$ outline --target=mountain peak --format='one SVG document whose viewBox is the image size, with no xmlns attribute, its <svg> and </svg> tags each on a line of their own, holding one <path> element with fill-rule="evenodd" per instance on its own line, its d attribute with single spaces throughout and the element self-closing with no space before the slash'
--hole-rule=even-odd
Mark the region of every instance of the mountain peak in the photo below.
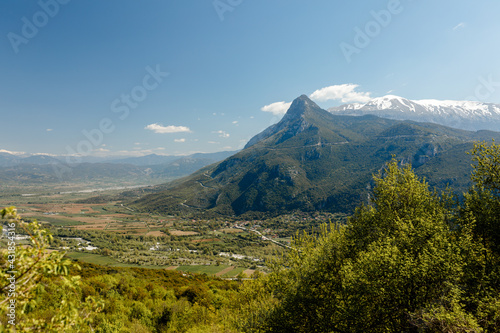
<svg viewBox="0 0 500 333">
<path fill-rule="evenodd" d="M 386 95 L 378 98 L 374 98 L 364 105 L 363 107 L 368 108 L 374 108 L 378 110 L 385 109 L 402 108 L 406 108 L 411 107 L 411 102 L 407 99 L 398 96 L 392 95 Z"/>
<path fill-rule="evenodd" d="M 379 100 L 386 99 L 384 100 L 389 100 L 393 99 L 392 100 L 396 99 L 403 100 L 407 100 L 404 98 L 399 96 L 393 95 L 385 95 L 385 96 L 374 98 L 372 99 L 374 100 L 381 99 Z"/>
<path fill-rule="evenodd" d="M 290 137 L 303 131 L 309 124 L 307 118 L 314 117 L 315 114 L 329 115 L 329 113 L 321 108 L 306 95 L 301 95 L 293 101 L 287 112 L 279 122 L 267 128 L 267 129 L 251 138 L 244 148 L 249 148 L 257 143 L 266 139 L 281 131 L 287 132 Z"/>
<path fill-rule="evenodd" d="M 294 100 L 291 105 L 287 112 L 283 118 L 285 121 L 315 110 L 323 110 L 307 96 L 303 94 Z"/>
<path fill-rule="evenodd" d="M 293 101 L 299 101 L 312 102 L 312 101 L 307 95 L 303 94 L 302 95 L 298 97 Z"/>
</svg>

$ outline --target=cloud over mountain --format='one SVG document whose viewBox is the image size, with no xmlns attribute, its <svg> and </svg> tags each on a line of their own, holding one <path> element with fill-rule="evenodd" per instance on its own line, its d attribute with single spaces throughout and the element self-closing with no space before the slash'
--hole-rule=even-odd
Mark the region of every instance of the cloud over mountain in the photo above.
<svg viewBox="0 0 500 333">
<path fill-rule="evenodd" d="M 191 131 L 188 127 L 184 126 L 173 126 L 175 125 L 164 126 L 157 123 L 146 125 L 145 129 L 150 130 L 156 133 L 161 134 L 172 133 L 191 132 Z"/>
<path fill-rule="evenodd" d="M 367 102 L 371 99 L 370 92 L 362 92 L 354 91 L 360 86 L 356 84 L 342 84 L 340 85 L 334 85 L 322 88 L 315 91 L 310 95 L 310 99 L 318 101 L 339 100 L 344 103 L 355 102 Z"/>
<path fill-rule="evenodd" d="M 292 102 L 287 103 L 287 102 L 282 101 L 280 102 L 276 102 L 265 106 L 261 108 L 261 111 L 268 112 L 269 112 L 275 115 L 284 115 L 290 106 Z"/>
</svg>

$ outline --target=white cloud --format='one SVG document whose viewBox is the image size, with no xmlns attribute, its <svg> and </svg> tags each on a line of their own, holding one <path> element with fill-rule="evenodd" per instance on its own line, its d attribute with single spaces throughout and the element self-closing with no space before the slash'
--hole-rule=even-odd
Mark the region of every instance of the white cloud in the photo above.
<svg viewBox="0 0 500 333">
<path fill-rule="evenodd" d="M 463 22 L 461 22 L 454 27 L 453 28 L 454 32 L 455 31 L 459 29 L 465 28 L 466 24 Z"/>
<path fill-rule="evenodd" d="M 265 106 L 261 108 L 261 111 L 268 112 L 269 112 L 275 115 L 282 115 L 286 113 L 289 108 L 291 104 L 291 102 L 287 103 L 283 101 L 279 102 L 276 102 Z"/>
<path fill-rule="evenodd" d="M 59 155 L 47 153 L 34 153 L 30 155 L 43 155 L 55 157 L 59 156 Z"/>
<path fill-rule="evenodd" d="M 191 131 L 188 127 L 184 126 L 172 126 L 174 125 L 164 126 L 156 123 L 145 126 L 145 129 L 155 131 L 153 132 L 161 134 L 170 133 L 191 132 Z"/>
<path fill-rule="evenodd" d="M 54 129 L 49 129 L 51 128 L 45 130 L 48 132 L 54 131 L 52 130 Z"/>
<path fill-rule="evenodd" d="M 210 141 L 207 142 L 210 144 L 220 144 L 220 142 Z"/>
<path fill-rule="evenodd" d="M 219 134 L 219 137 L 226 138 L 227 138 L 231 135 L 226 132 L 221 130 L 217 131 L 215 131 L 211 133 L 215 133 Z"/>
<path fill-rule="evenodd" d="M 238 124 L 238 121 L 233 121 L 232 124 Z"/>
<path fill-rule="evenodd" d="M 186 139 L 184 138 L 180 138 L 182 139 L 174 139 L 174 142 L 178 143 L 182 143 L 186 141 Z"/>
<path fill-rule="evenodd" d="M 357 102 L 363 102 L 365 103 L 372 99 L 370 96 L 371 92 L 358 92 L 354 90 L 360 85 L 354 84 L 342 84 L 340 85 L 335 85 L 327 87 L 314 91 L 310 96 L 311 99 L 319 101 L 338 100 L 344 103 Z"/>
<path fill-rule="evenodd" d="M 25 152 L 21 152 L 9 151 L 4 149 L 0 149 L 0 153 L 5 153 L 13 155 L 22 155 L 26 154 Z"/>
</svg>

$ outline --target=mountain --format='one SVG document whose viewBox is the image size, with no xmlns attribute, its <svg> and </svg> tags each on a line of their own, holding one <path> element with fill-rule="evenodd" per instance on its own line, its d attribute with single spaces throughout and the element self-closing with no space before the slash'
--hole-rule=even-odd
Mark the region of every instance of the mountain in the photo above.
<svg viewBox="0 0 500 333">
<path fill-rule="evenodd" d="M 238 151 L 220 151 L 222 152 L 208 153 L 197 153 L 187 156 L 187 158 L 198 159 L 204 159 L 216 161 L 220 161 L 230 156 L 234 155 Z"/>
<path fill-rule="evenodd" d="M 7 166 L 11 166 L 17 164 L 19 160 L 19 157 L 15 155 L 8 153 L 4 152 L 0 152 L 0 167 Z"/>
<path fill-rule="evenodd" d="M 179 156 L 160 155 L 154 154 L 144 155 L 146 156 L 135 157 L 131 157 L 112 160 L 108 163 L 123 164 L 130 164 L 140 166 L 149 166 L 169 163 L 179 158 Z"/>
<path fill-rule="evenodd" d="M 150 167 L 153 171 L 152 176 L 156 178 L 179 178 L 190 174 L 206 166 L 224 159 L 236 153 L 236 151 L 222 151 L 224 152 L 208 153 L 198 153 L 179 158 L 170 163 L 151 166 Z"/>
<path fill-rule="evenodd" d="M 21 163 L 13 166 L 0 168 L 0 182 L 4 185 L 45 185 L 67 182 L 109 181 L 112 180 L 146 182 L 150 177 L 150 171 L 145 168 L 131 165 L 121 165 L 101 163 L 84 163 L 67 165 L 62 163 L 30 164 L 25 164 Z"/>
<path fill-rule="evenodd" d="M 18 163 L 25 164 L 48 165 L 46 164 L 60 164 L 61 162 L 60 160 L 54 157 L 47 155 L 31 155 L 33 156 L 26 157 L 19 160 L 18 159 Z"/>
<path fill-rule="evenodd" d="M 29 155 L 27 154 L 20 155 L 16 155 L 9 153 L 4 152 L 0 152 L 0 167 L 8 167 L 20 164 L 32 164 L 41 165 L 52 164 L 56 164 L 60 163 L 60 160 L 54 157 L 48 155 L 40 154 Z"/>
<path fill-rule="evenodd" d="M 37 184 L 66 182 L 70 181 L 79 182 L 109 180 L 107 181 L 134 180 L 145 183 L 156 182 L 160 180 L 166 181 L 186 176 L 203 167 L 233 155 L 235 152 L 224 151 L 213 153 L 199 153 L 184 157 L 151 155 L 126 160 L 128 163 L 107 163 L 81 163 L 67 164 L 52 156 L 44 155 L 18 156 L 0 151 L 0 180 L 4 184 L 27 184 L 31 183 Z M 172 162 L 155 165 L 142 165 L 142 163 L 151 162 L 168 161 L 170 157 Z"/>
<path fill-rule="evenodd" d="M 409 100 L 401 97 L 390 95 L 378 98 L 374 98 L 365 104 L 356 103 L 343 105 L 338 107 L 331 108 L 327 111 L 337 115 L 353 115 L 357 116 L 370 114 L 391 119 L 406 120 L 411 120 L 423 122 L 430 122 L 461 129 L 472 130 L 500 130 L 500 105 L 495 104 L 469 101 L 451 101 L 447 100 L 443 101 L 429 99 L 427 100 Z"/>
<path fill-rule="evenodd" d="M 308 118 L 318 116 L 322 117 L 329 116 L 318 105 L 310 100 L 306 95 L 302 95 L 294 101 L 285 115 L 280 122 L 271 126 L 251 139 L 249 141 L 244 148 L 248 148 L 258 143 L 271 145 L 274 144 L 278 144 L 287 140 L 292 137 L 304 132 L 309 127 Z"/>
<path fill-rule="evenodd" d="M 139 209 L 152 212 L 183 212 L 212 213 L 232 215 L 251 214 L 278 214 L 295 210 L 309 211 L 322 210 L 337 212 L 351 212 L 358 205 L 367 199 L 372 183 L 372 175 L 383 167 L 394 156 L 405 163 L 412 163 L 418 174 L 426 176 L 431 186 L 443 188 L 448 184 L 459 190 L 465 190 L 468 186 L 470 171 L 470 158 L 465 152 L 471 149 L 473 140 L 483 140 L 500 139 L 500 133 L 488 131 L 471 132 L 434 124 L 386 119 L 371 115 L 359 116 L 335 115 L 322 109 L 303 94 L 294 101 L 280 122 L 268 128 L 251 139 L 243 150 L 218 163 L 206 167 L 185 178 L 169 183 L 165 191 L 146 196 L 132 203 Z"/>
</svg>

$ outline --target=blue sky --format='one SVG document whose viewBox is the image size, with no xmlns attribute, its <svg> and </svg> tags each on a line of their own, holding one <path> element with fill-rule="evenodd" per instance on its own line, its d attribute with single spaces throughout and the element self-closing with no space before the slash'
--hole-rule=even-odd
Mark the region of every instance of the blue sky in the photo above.
<svg viewBox="0 0 500 333">
<path fill-rule="evenodd" d="M 155 1 L 104 0 L 100 1 L 64 0 L 45 0 L 35 1 L 5 0 L 0 3 L 0 109 L 2 120 L 0 135 L 0 150 L 32 153 L 109 155 L 180 154 L 238 149 L 254 135 L 280 119 L 286 105 L 301 94 L 314 96 L 319 105 L 326 108 L 353 101 L 362 101 L 390 93 L 411 99 L 446 99 L 463 100 L 475 96 L 485 102 L 500 103 L 500 22 L 500 4 L 497 0 L 467 1 L 384 0 L 360 1 L 237 0 Z M 486 92 L 479 96 L 475 93 L 481 84 Z M 490 82 L 491 89 L 485 90 L 484 81 Z"/>
</svg>

